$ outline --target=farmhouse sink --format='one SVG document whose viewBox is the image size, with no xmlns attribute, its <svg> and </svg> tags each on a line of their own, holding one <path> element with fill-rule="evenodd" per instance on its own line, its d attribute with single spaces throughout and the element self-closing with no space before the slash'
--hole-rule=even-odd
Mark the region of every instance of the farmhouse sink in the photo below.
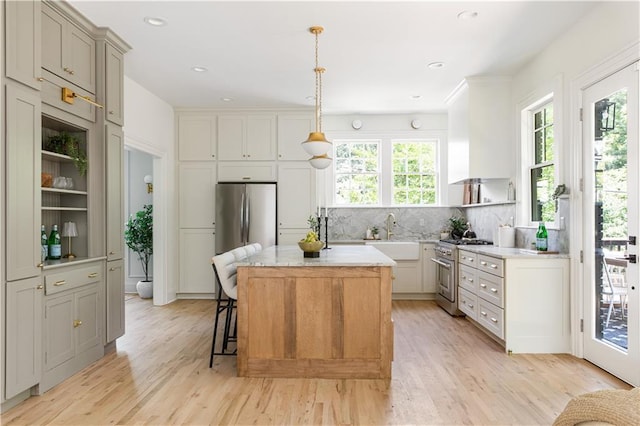
<svg viewBox="0 0 640 426">
<path fill-rule="evenodd" d="M 374 246 L 383 253 L 394 260 L 418 260 L 419 258 L 420 250 L 419 243 L 415 242 L 387 241 L 366 241 L 365 244 Z"/>
</svg>

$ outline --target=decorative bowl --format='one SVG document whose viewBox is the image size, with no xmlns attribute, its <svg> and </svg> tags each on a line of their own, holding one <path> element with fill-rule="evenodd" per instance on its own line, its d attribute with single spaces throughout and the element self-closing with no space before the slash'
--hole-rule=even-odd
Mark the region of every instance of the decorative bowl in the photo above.
<svg viewBox="0 0 640 426">
<path fill-rule="evenodd" d="M 298 244 L 301 249 L 305 252 L 318 252 L 324 247 L 324 243 L 323 241 L 319 241 L 309 242 L 299 241 Z"/>
</svg>

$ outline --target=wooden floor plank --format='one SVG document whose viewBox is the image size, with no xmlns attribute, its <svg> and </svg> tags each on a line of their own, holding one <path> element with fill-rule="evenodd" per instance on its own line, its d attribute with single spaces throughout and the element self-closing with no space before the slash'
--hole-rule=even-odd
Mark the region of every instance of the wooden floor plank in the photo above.
<svg viewBox="0 0 640 426">
<path fill-rule="evenodd" d="M 163 307 L 153 307 L 150 301 L 135 297 L 127 300 L 127 333 L 116 342 L 118 349 L 43 395 L 31 398 L 0 416 L 3 425 L 62 424 L 66 425 L 167 424 L 200 425 L 208 424 L 367 425 L 405 424 L 428 425 L 488 424 L 549 425 L 573 396 L 598 389 L 629 389 L 628 385 L 589 363 L 569 355 L 506 355 L 501 347 L 465 319 L 451 317 L 430 301 L 394 301 L 393 306 L 395 338 L 392 380 L 264 379 L 236 377 L 236 357 L 216 357 L 212 370 L 208 365 L 215 302 L 206 300 L 181 300 Z"/>
</svg>

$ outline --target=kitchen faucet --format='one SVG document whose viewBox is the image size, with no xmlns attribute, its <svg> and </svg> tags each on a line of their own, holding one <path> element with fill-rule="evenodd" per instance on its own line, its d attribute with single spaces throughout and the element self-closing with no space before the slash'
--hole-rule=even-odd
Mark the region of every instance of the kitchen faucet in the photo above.
<svg viewBox="0 0 640 426">
<path fill-rule="evenodd" d="M 392 235 L 393 235 L 392 229 L 393 227 L 396 223 L 396 219 L 394 214 L 392 213 L 388 213 L 386 221 L 387 227 L 387 240 L 390 240 L 391 236 Z"/>
</svg>

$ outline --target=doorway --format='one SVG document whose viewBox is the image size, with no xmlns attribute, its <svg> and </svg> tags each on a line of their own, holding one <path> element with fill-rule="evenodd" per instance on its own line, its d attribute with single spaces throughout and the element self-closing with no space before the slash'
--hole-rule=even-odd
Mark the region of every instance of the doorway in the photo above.
<svg viewBox="0 0 640 426">
<path fill-rule="evenodd" d="M 635 386 L 640 385 L 640 339 L 639 294 L 636 238 L 640 229 L 639 213 L 640 183 L 638 171 L 640 164 L 638 144 L 638 123 L 639 119 L 638 96 L 639 81 L 637 64 L 633 64 L 603 79 L 583 90 L 582 103 L 583 120 L 582 125 L 584 185 L 583 211 L 584 271 L 584 358 Z"/>
<path fill-rule="evenodd" d="M 153 156 L 145 152 L 127 147 L 125 150 L 124 160 L 125 180 L 125 192 L 124 213 L 125 221 L 132 215 L 143 209 L 144 205 L 153 205 Z M 145 279 L 142 265 L 136 253 L 126 246 L 125 257 L 125 293 L 137 293 L 136 286 L 137 282 Z M 153 256 L 149 264 L 149 279 L 153 281 Z M 150 180 L 150 187 L 146 182 Z"/>
</svg>

